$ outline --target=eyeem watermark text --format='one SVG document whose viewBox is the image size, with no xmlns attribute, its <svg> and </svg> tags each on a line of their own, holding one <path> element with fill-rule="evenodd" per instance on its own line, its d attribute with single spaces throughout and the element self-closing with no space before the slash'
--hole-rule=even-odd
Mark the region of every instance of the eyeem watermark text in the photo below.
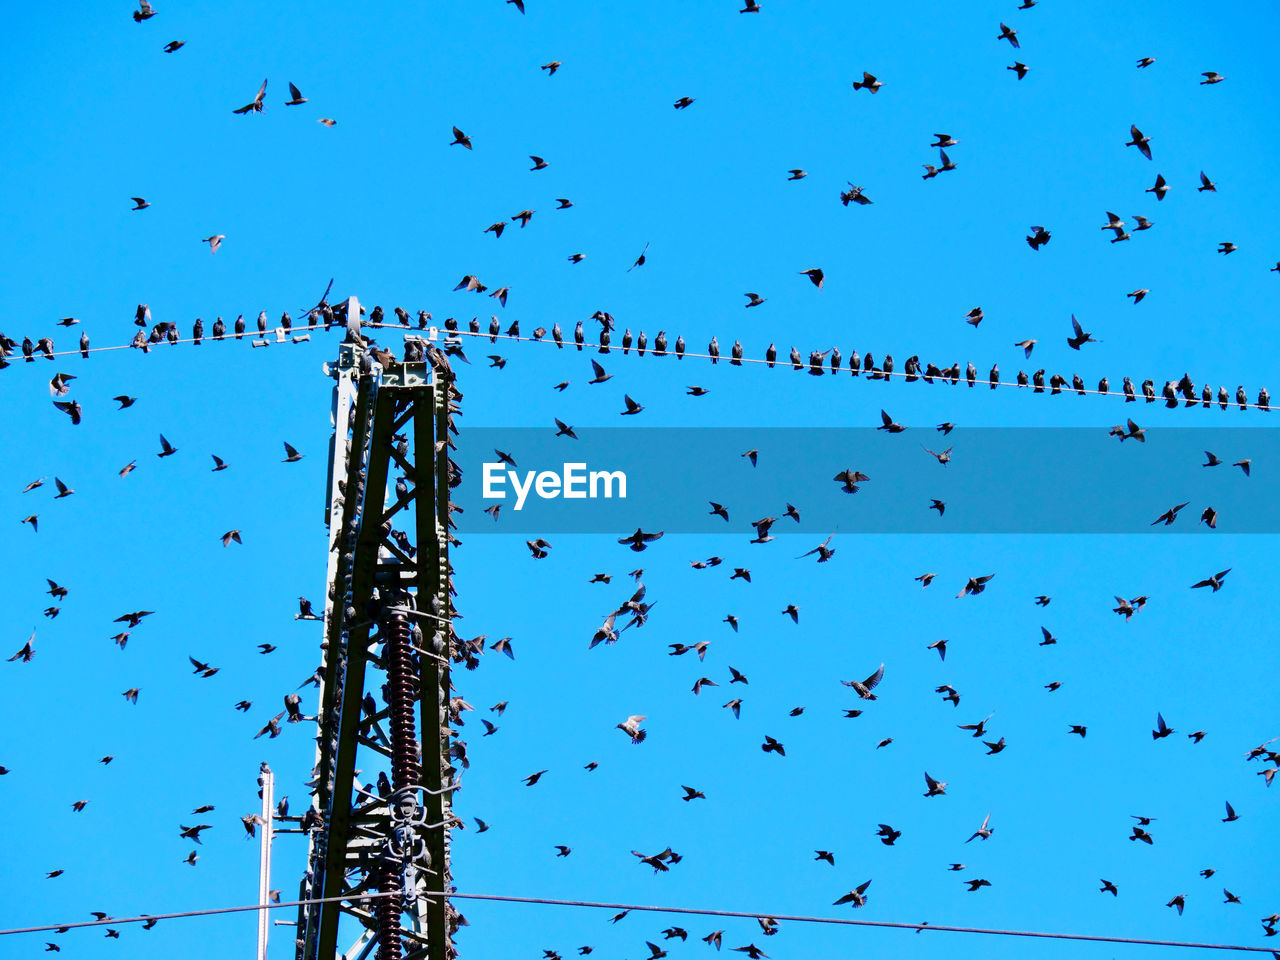
<svg viewBox="0 0 1280 960">
<path fill-rule="evenodd" d="M 522 478 L 517 471 L 505 469 L 506 465 L 500 462 L 484 462 L 483 467 L 483 499 L 507 499 L 505 486 L 509 483 L 515 494 L 515 511 L 521 510 L 531 490 L 541 499 L 567 499 L 626 498 L 627 477 L 623 471 L 588 471 L 586 462 L 563 463 L 561 471 L 525 471 Z"/>
</svg>

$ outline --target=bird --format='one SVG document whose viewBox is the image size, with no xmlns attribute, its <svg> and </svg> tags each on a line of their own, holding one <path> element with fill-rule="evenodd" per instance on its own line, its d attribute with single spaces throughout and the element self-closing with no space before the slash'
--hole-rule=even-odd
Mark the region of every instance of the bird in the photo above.
<svg viewBox="0 0 1280 960">
<path fill-rule="evenodd" d="M 675 109 L 685 109 L 694 103 L 694 98 L 683 96 L 676 100 L 673 105 Z"/>
<path fill-rule="evenodd" d="M 553 76 L 562 65 L 561 61 L 553 60 L 546 64 L 541 65 L 539 69 L 548 71 L 548 76 Z"/>
<path fill-rule="evenodd" d="M 748 298 L 749 302 L 743 306 L 748 308 L 757 306 L 765 302 L 767 298 L 760 297 L 758 293 L 751 292 L 743 294 Z"/>
<path fill-rule="evenodd" d="M 534 166 L 529 169 L 532 171 L 542 170 L 546 168 L 550 165 L 542 158 L 534 155 L 529 155 L 529 159 L 533 161 Z"/>
<path fill-rule="evenodd" d="M 287 442 L 282 442 L 286 453 L 286 458 L 281 462 L 289 463 L 296 462 L 303 458 L 303 455 L 298 452 L 294 447 Z"/>
<path fill-rule="evenodd" d="M 324 125 L 328 128 L 331 128 L 335 126 L 337 121 L 331 118 L 318 118 L 318 122 Z"/>
<path fill-rule="evenodd" d="M 1175 731 L 1167 725 L 1161 713 L 1157 714 L 1157 729 L 1152 732 L 1152 740 L 1164 738 L 1169 736 Z"/>
<path fill-rule="evenodd" d="M 1226 802 L 1225 807 L 1227 816 L 1220 821 L 1225 823 L 1229 822 L 1233 822 L 1239 819 L 1239 818 L 1230 802 Z"/>
<path fill-rule="evenodd" d="M 1034 347 L 1039 340 L 1034 339 L 1029 339 L 1017 342 L 1013 345 L 1023 349 L 1025 358 L 1029 358 Z"/>
<path fill-rule="evenodd" d="M 1165 180 L 1162 175 L 1158 174 L 1154 186 L 1145 190 L 1145 192 L 1150 192 L 1155 193 L 1158 201 L 1163 199 L 1169 188 Z M 1138 229 L 1146 229 L 1149 225 L 1149 223 L 1145 226 L 1140 223 Z"/>
<path fill-rule="evenodd" d="M 1083 344 L 1091 342 L 1098 342 L 1088 333 L 1083 331 L 1076 317 L 1072 314 L 1071 319 L 1073 330 L 1073 336 L 1066 339 L 1070 347 L 1075 350 L 1079 350 Z"/>
<path fill-rule="evenodd" d="M 628 717 L 624 722 L 616 725 L 616 728 L 621 730 L 629 736 L 633 744 L 638 744 L 643 742 L 646 738 L 646 731 L 638 725 L 647 718 L 643 715 L 634 715 Z"/>
<path fill-rule="evenodd" d="M 681 799 L 685 801 L 691 801 L 695 799 L 706 799 L 705 794 L 702 792 L 691 787 L 682 785 L 681 789 L 686 793 Z"/>
<path fill-rule="evenodd" d="M 1124 145 L 1137 147 L 1140 153 L 1150 161 L 1152 156 L 1149 144 L 1151 139 L 1143 134 L 1135 125 L 1131 125 L 1131 140 Z"/>
<path fill-rule="evenodd" d="M 841 681 L 842 684 L 853 689 L 860 699 L 869 700 L 877 700 L 876 695 L 871 692 L 883 678 L 884 672 L 884 664 L 882 663 L 875 672 L 864 680 Z"/>
<path fill-rule="evenodd" d="M 1114 896 L 1118 896 L 1118 890 L 1114 883 L 1106 879 L 1099 879 L 1102 886 L 1098 892 L 1109 892 Z"/>
<path fill-rule="evenodd" d="M 872 881 L 868 880 L 835 901 L 833 905 L 842 905 L 847 903 L 851 904 L 855 909 L 860 908 L 867 903 L 866 891 L 869 887 Z"/>
<path fill-rule="evenodd" d="M 848 182 L 849 189 L 841 192 L 840 197 L 843 205 L 847 206 L 852 202 L 861 205 L 870 205 L 873 201 L 865 195 L 862 187 L 854 185 L 852 182 Z"/>
<path fill-rule="evenodd" d="M 966 322 L 971 325 L 977 328 L 984 318 L 983 308 L 979 307 L 974 307 L 966 315 Z"/>
<path fill-rule="evenodd" d="M 634 400 L 628 395 L 624 394 L 624 402 L 627 409 L 619 413 L 622 415 L 634 415 L 643 411 L 644 407 Z"/>
<path fill-rule="evenodd" d="M 764 742 L 761 746 L 762 751 L 767 752 L 774 752 L 785 757 L 785 750 L 783 744 L 770 736 L 766 735 L 764 738 Z"/>
<path fill-rule="evenodd" d="M 288 82 L 291 98 L 284 105 L 300 105 L 307 102 L 307 98 L 303 97 L 298 87 L 293 82 Z"/>
<path fill-rule="evenodd" d="M 1150 291 L 1146 288 L 1140 288 L 1125 295 L 1130 298 L 1132 298 L 1135 305 L 1143 300 Z"/>
<path fill-rule="evenodd" d="M 263 83 L 252 101 L 244 106 L 233 111 L 233 113 L 243 115 L 252 112 L 256 112 L 261 113 L 264 109 L 264 98 L 268 83 L 268 79 L 264 79 Z"/>
<path fill-rule="evenodd" d="M 880 414 L 882 422 L 881 426 L 875 428 L 878 430 L 885 430 L 890 433 L 899 433 L 904 431 L 907 427 L 895 422 L 889 414 L 885 410 L 881 409 Z"/>
<path fill-rule="evenodd" d="M 1236 244 L 1229 242 L 1219 242 L 1217 252 L 1224 254 L 1230 254 L 1239 248 Z"/>
<path fill-rule="evenodd" d="M 981 593 L 986 589 L 986 585 L 994 576 L 995 574 L 978 577 L 970 577 L 961 592 L 957 595 L 957 599 L 966 595 L 976 595 Z"/>
<path fill-rule="evenodd" d="M 893 846 L 898 838 L 902 837 L 902 831 L 896 830 L 891 826 L 886 824 L 878 824 L 878 829 L 876 834 L 884 845 L 889 846 Z M 886 745 L 893 738 L 889 738 L 881 743 Z"/>
<path fill-rule="evenodd" d="M 933 498 L 930 505 L 930 509 L 936 509 L 941 517 L 945 513 L 946 503 L 939 499 Z"/>
<path fill-rule="evenodd" d="M 452 126 L 452 130 L 454 138 L 449 145 L 460 145 L 469 150 L 473 149 L 472 139 L 456 126 Z"/>
<path fill-rule="evenodd" d="M 1007 39 L 1014 48 L 1019 48 L 1020 44 L 1017 38 L 1017 32 L 1011 29 L 1003 23 L 1000 23 L 1000 33 L 997 39 Z"/>
<path fill-rule="evenodd" d="M 145 198 L 139 197 L 130 197 L 134 204 L 134 206 L 130 209 L 133 211 L 139 211 L 147 208 L 151 205 Z"/>
<path fill-rule="evenodd" d="M 938 781 L 932 778 L 926 771 L 924 775 L 926 781 L 927 791 L 924 795 L 926 797 L 936 796 L 945 794 L 946 783 Z"/>
<path fill-rule="evenodd" d="M 83 411 L 81 406 L 78 401 L 60 401 L 56 400 L 52 402 L 56 408 L 65 413 L 69 416 L 73 425 L 77 425 L 81 422 Z"/>
<path fill-rule="evenodd" d="M 1210 587 L 1212 592 L 1217 592 L 1223 585 L 1223 580 L 1231 568 L 1228 568 L 1215 574 L 1192 585 L 1191 589 L 1206 587 Z"/>
<path fill-rule="evenodd" d="M 821 289 L 824 283 L 825 276 L 824 271 L 820 268 L 809 268 L 798 272 L 802 275 L 808 276 L 813 285 Z"/>
<path fill-rule="evenodd" d="M 232 529 L 226 532 L 220 538 L 224 547 L 228 546 L 231 541 L 242 544 L 242 541 L 240 531 Z"/>
<path fill-rule="evenodd" d="M 1023 63 L 1014 61 L 1016 62 L 1012 66 L 1006 67 L 1006 69 L 1015 71 L 1016 75 L 1019 80 L 1023 79 L 1029 71 L 1029 68 Z"/>
<path fill-rule="evenodd" d="M 978 878 L 964 881 L 968 886 L 968 892 L 976 892 L 982 887 L 987 886 L 987 887 L 991 886 L 991 883 L 984 879 Z"/>
<path fill-rule="evenodd" d="M 989 828 L 990 814 L 988 813 L 980 827 L 966 840 L 966 844 L 976 838 L 980 838 L 985 841 L 991 836 L 993 829 Z"/>
<path fill-rule="evenodd" d="M 1185 903 L 1185 894 L 1178 894 L 1171 899 L 1166 905 L 1168 907 L 1176 907 L 1178 913 L 1181 917 Z"/>
<path fill-rule="evenodd" d="M 204 242 L 209 244 L 211 254 L 216 254 L 221 245 L 222 241 L 225 239 L 225 235 L 219 234 L 215 234 L 203 239 L 199 242 Z"/>
<path fill-rule="evenodd" d="M 792 181 L 802 179 L 807 176 L 807 172 L 801 169 L 795 168 L 788 171 L 790 175 L 787 179 Z"/>
<path fill-rule="evenodd" d="M 1200 81 L 1200 85 L 1209 85 L 1219 83 L 1226 79 L 1215 71 L 1206 71 L 1201 74 L 1205 79 Z"/>
<path fill-rule="evenodd" d="M 1188 506 L 1188 501 L 1171 508 L 1149 524 L 1153 526 L 1163 523 L 1166 526 L 1171 525 L 1175 520 L 1180 510 Z"/>
<path fill-rule="evenodd" d="M 1050 241 L 1052 235 L 1042 226 L 1033 226 L 1030 228 L 1032 235 L 1025 238 L 1030 247 L 1034 250 L 1038 250 Z"/>
<path fill-rule="evenodd" d="M 852 81 L 852 86 L 854 90 L 865 89 L 874 95 L 884 85 L 873 75 L 868 72 L 864 71 L 862 81 Z"/>
<path fill-rule="evenodd" d="M 1197 192 L 1216 192 L 1216 184 L 1209 179 L 1203 170 L 1199 174 L 1201 186 L 1197 188 Z"/>
<path fill-rule="evenodd" d="M 629 545 L 630 549 L 636 552 L 640 552 L 646 549 L 649 543 L 653 542 L 661 538 L 663 534 L 662 530 L 656 533 L 645 533 L 642 529 L 638 528 L 635 532 L 629 536 L 618 540 L 617 542 L 622 545 Z"/>
</svg>

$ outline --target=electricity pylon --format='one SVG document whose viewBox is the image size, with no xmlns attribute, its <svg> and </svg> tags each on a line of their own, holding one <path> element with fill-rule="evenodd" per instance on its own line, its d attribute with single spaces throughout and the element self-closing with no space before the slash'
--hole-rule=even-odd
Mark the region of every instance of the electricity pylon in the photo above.
<svg viewBox="0 0 1280 960">
<path fill-rule="evenodd" d="M 326 373 L 335 380 L 328 499 L 329 548 L 312 803 L 301 825 L 309 840 L 308 863 L 298 899 L 341 898 L 335 902 L 300 906 L 297 925 L 296 960 L 417 960 L 451 960 L 455 953 L 450 939 L 460 917 L 443 897 L 424 894 L 450 891 L 449 855 L 450 797 L 458 785 L 450 757 L 464 749 L 451 743 L 449 670 L 454 638 L 449 559 L 450 487 L 458 482 L 447 453 L 458 398 L 447 359 L 431 342 L 406 337 L 404 363 L 361 336 L 359 304 L 353 296 L 345 305 L 347 337 Z M 371 891 L 389 895 L 370 900 L 359 897 Z M 342 320 L 343 304 L 333 312 Z"/>
</svg>

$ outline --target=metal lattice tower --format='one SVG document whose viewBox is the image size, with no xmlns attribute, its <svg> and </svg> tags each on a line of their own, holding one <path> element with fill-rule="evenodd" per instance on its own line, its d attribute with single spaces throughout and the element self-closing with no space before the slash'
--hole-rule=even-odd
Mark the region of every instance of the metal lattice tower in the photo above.
<svg viewBox="0 0 1280 960">
<path fill-rule="evenodd" d="M 418 960 L 452 960 L 451 935 L 460 918 L 444 898 L 424 893 L 450 890 L 449 855 L 450 797 L 458 785 L 451 757 L 465 749 L 450 739 L 450 664 L 455 649 L 449 560 L 450 487 L 458 481 L 447 452 L 458 395 L 447 359 L 433 344 L 406 336 L 404 363 L 361 337 L 359 304 L 354 297 L 345 303 L 347 336 L 327 374 L 335 379 L 328 504 L 329 548 L 312 804 L 301 824 L 309 839 L 308 863 L 298 899 L 352 897 L 298 908 L 296 960 Z M 356 895 L 374 891 L 393 895 L 361 902 Z M 392 482 L 395 467 L 403 477 Z"/>
</svg>

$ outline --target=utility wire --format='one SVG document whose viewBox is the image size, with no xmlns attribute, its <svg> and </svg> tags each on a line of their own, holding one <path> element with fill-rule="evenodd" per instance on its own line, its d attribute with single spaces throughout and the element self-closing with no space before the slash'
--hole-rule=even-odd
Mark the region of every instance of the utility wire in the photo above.
<svg viewBox="0 0 1280 960">
<path fill-rule="evenodd" d="M 731 365 L 754 364 L 782 368 L 792 366 L 795 373 L 811 369 L 811 364 L 805 361 L 796 369 L 789 359 L 778 359 L 771 364 L 766 359 L 748 357 L 734 358 L 723 355 L 714 358 L 708 353 L 686 351 L 680 356 L 695 359 L 723 361 Z M 252 345 L 268 345 L 278 342 L 293 342 L 293 334 L 335 328 L 345 331 L 345 324 L 333 324 L 328 328 L 322 323 L 296 326 L 284 331 L 285 340 L 266 338 L 268 334 L 276 334 L 284 328 L 274 327 L 262 333 L 246 332 L 240 336 L 249 338 Z M 480 331 L 438 329 L 438 336 L 446 341 L 461 336 L 518 342 L 551 344 L 557 342 L 545 338 L 503 334 L 492 334 Z M 142 349 L 132 343 L 96 347 L 90 346 L 86 352 L 76 349 L 34 354 L 33 358 L 51 358 L 130 349 Z M 362 320 L 360 327 L 384 330 L 400 330 L 415 334 L 424 334 L 425 330 L 392 323 L 373 323 Z M 859 374 L 866 374 L 868 379 L 877 379 L 871 376 L 873 372 L 885 380 L 896 377 L 923 379 L 924 373 L 909 374 L 904 371 L 862 370 Z M 1122 398 L 1124 392 L 1086 388 L 1081 390 L 1064 385 L 1059 392 Z M 581 345 L 564 341 L 561 348 L 599 349 L 603 347 L 607 354 L 623 349 L 618 345 L 584 341 Z M 191 344 L 198 342 L 193 338 L 170 339 L 147 344 L 158 349 L 161 345 Z M 1270 407 L 1264 408 L 1257 403 L 1228 401 L 1228 406 L 1235 405 L 1242 410 L 1260 409 L 1270 413 Z M 1015 381 L 997 380 L 995 386 L 1037 389 L 1028 384 L 1019 384 Z M 1203 399 L 1190 400 L 1178 393 L 1177 404 L 1189 406 L 1203 405 Z M 199 342 L 236 339 L 235 334 L 225 334 L 220 339 L 204 335 Z M 817 368 L 828 374 L 835 375 L 847 369 L 842 367 L 833 372 L 825 362 Z M 990 379 L 978 377 L 973 385 L 986 385 L 992 390 Z M 960 381 L 953 382 L 944 375 L 930 375 L 955 387 Z M 674 352 L 668 348 L 661 356 L 675 356 Z M 1168 401 L 1162 394 L 1150 402 Z M 1038 391 L 1052 393 L 1052 387 L 1042 387 Z M 650 345 L 646 350 L 652 354 L 654 349 Z M 624 354 L 635 348 L 633 344 Z M 1212 399 L 1210 405 L 1220 402 Z M 8 365 L 15 365 L 11 359 Z"/>
<path fill-rule="evenodd" d="M 957 933 L 1187 948 L 1278 954 L 1265 947 L 1095 935 L 941 925 L 809 916 L 762 911 L 751 912 L 680 907 L 481 894 L 428 892 L 419 896 L 537 905 L 559 906 L 748 919 L 769 918 L 779 921 L 846 926 Z M 368 893 L 267 904 L 230 907 L 19 928 L 0 929 L 0 936 L 109 925 L 226 914 L 339 902 L 354 902 L 403 895 L 398 893 Z"/>
<path fill-rule="evenodd" d="M 757 364 L 782 368 L 790 366 L 797 372 L 811 369 L 811 364 L 807 361 L 802 361 L 800 367 L 795 367 L 790 359 L 777 359 L 772 364 L 765 359 L 745 357 L 735 359 L 722 353 L 716 358 L 709 354 L 686 351 L 680 356 L 698 359 L 715 360 L 731 364 Z M 527 342 L 554 343 L 556 341 L 540 338 L 457 330 L 458 331 L 442 331 L 442 337 L 452 337 L 456 335 Z M 1121 398 L 1125 394 L 1112 390 L 1104 391 L 1086 388 L 1082 390 L 1063 385 L 1060 392 L 1094 395 Z M 923 380 L 924 374 L 919 372 L 908 375 L 905 371 L 892 371 L 887 373 L 882 370 L 869 371 L 864 369 L 859 374 L 866 374 L 868 379 L 877 379 L 869 375 L 874 372 L 886 380 L 892 377 L 911 377 Z M 582 349 L 604 347 L 607 354 L 623 349 L 616 343 L 605 344 L 583 342 Z M 1015 381 L 996 380 L 996 386 L 1031 388 L 1030 384 L 1019 384 Z M 1178 394 L 1178 404 L 1199 405 L 1203 403 L 1202 399 L 1190 400 Z M 1233 401 L 1228 401 L 1228 407 L 1233 404 L 1245 409 L 1266 409 L 1255 403 L 1237 404 Z M 841 367 L 833 373 L 825 362 L 824 354 L 824 363 L 817 368 L 834 376 L 847 368 Z M 940 374 L 930 374 L 932 378 L 946 382 L 950 385 L 957 385 L 960 380 L 954 382 Z M 991 380 L 979 376 L 974 382 L 974 386 L 983 385 L 990 387 Z M 577 348 L 578 344 L 565 341 L 561 347 L 567 350 L 570 346 Z M 675 355 L 671 349 L 667 349 L 662 355 L 669 356 Z M 1039 392 L 1051 392 L 1051 388 L 1041 387 Z M 653 352 L 652 345 L 648 345 L 645 350 Z M 1157 396 L 1156 400 L 1168 400 L 1162 396 Z M 634 343 L 628 350 L 636 350 Z"/>
</svg>

